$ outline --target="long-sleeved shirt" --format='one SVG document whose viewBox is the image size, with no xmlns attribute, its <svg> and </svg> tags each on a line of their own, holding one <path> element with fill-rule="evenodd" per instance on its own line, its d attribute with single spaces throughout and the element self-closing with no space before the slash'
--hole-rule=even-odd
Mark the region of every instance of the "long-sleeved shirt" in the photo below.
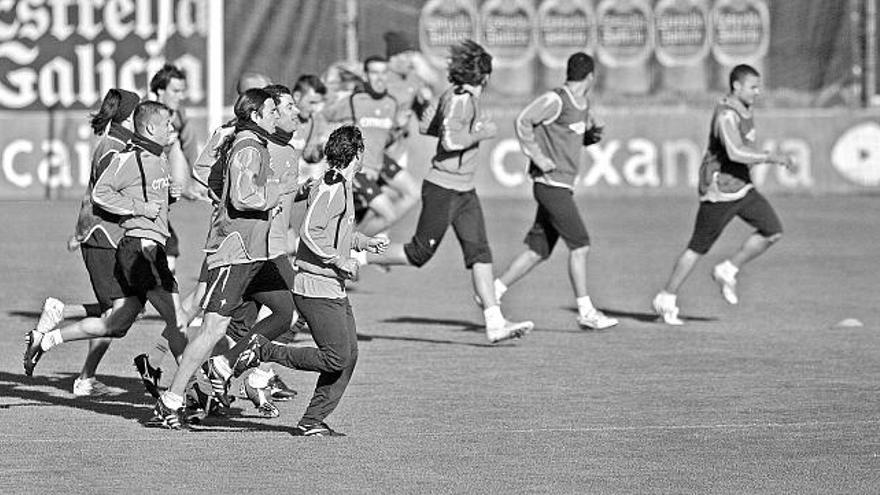
<svg viewBox="0 0 880 495">
<path fill-rule="evenodd" d="M 75 230 L 75 238 L 82 244 L 93 247 L 106 248 L 115 248 L 124 231 L 119 224 L 120 217 L 107 212 L 93 203 L 92 194 L 96 181 L 118 153 L 124 150 L 129 143 L 133 133 L 119 124 L 111 123 L 107 133 L 101 136 L 95 146 L 92 156 L 90 177 L 89 182 L 81 203 Z"/>
<path fill-rule="evenodd" d="M 479 142 L 487 137 L 482 132 L 479 117 L 479 101 L 472 88 L 465 86 L 455 86 L 446 90 L 440 97 L 439 101 L 424 113 L 420 123 L 420 129 L 422 133 L 437 135 L 438 141 L 435 155 L 432 159 L 432 167 L 424 179 L 440 186 L 451 190 L 466 191 L 474 189 L 474 176 L 478 163 L 478 150 Z"/>
<path fill-rule="evenodd" d="M 289 224 L 296 191 L 294 190 L 298 181 L 298 164 L 302 152 L 294 147 L 291 137 L 277 131 L 269 139 L 267 146 L 270 157 L 270 165 L 274 175 L 280 179 L 281 192 L 277 206 L 271 211 L 271 222 L 269 230 L 268 243 L 269 257 L 273 258 L 287 254 Z"/>
<path fill-rule="evenodd" d="M 354 230 L 354 210 L 352 188 L 350 181 L 343 181 L 331 184 L 322 181 L 311 189 L 307 205 L 306 214 L 300 229 L 300 242 L 295 263 L 299 270 L 294 282 L 294 293 L 310 297 L 335 298 L 345 298 L 345 274 L 337 267 L 350 257 L 351 249 L 362 250 L 366 248 L 367 238 Z"/>
<path fill-rule="evenodd" d="M 91 199 L 100 207 L 109 212 L 123 217 L 120 224 L 125 231 L 125 236 L 130 237 L 149 239 L 164 245 L 169 236 L 168 223 L 169 189 L 171 181 L 170 171 L 161 146 L 140 136 L 138 144 L 116 155 L 95 183 Z M 147 202 L 158 202 L 160 206 L 156 218 L 148 218 L 145 213 Z"/>
<path fill-rule="evenodd" d="M 222 195 L 210 227 L 205 249 L 209 270 L 224 265 L 249 263 L 269 259 L 268 244 L 268 235 L 270 223 L 270 212 L 278 203 L 280 189 L 279 178 L 275 176 L 270 165 L 270 157 L 265 141 L 251 130 L 241 130 L 236 136 L 228 156 Z"/>
<path fill-rule="evenodd" d="M 595 125 L 590 113 L 589 101 L 579 103 L 568 87 L 564 86 L 543 94 L 524 108 L 515 120 L 515 131 L 522 150 L 530 160 L 529 172 L 536 182 L 556 187 L 563 187 L 571 189 L 580 169 L 584 132 Z"/>
<path fill-rule="evenodd" d="M 352 123 L 358 126 L 363 133 L 364 147 L 362 162 L 365 169 L 372 170 L 377 176 L 383 168 L 385 147 L 391 140 L 392 131 L 396 125 L 398 105 L 395 99 L 387 93 L 379 97 L 375 97 L 367 91 L 357 91 L 347 98 L 342 99 L 325 109 L 324 115 L 330 123 Z"/>
<path fill-rule="evenodd" d="M 750 174 L 750 167 L 767 161 L 767 154 L 756 147 L 756 132 L 752 112 L 733 96 L 726 96 L 719 101 L 715 108 L 712 119 L 707 149 L 701 167 L 699 177 L 699 192 L 701 200 L 712 202 L 734 201 L 743 198 L 753 186 Z"/>
</svg>

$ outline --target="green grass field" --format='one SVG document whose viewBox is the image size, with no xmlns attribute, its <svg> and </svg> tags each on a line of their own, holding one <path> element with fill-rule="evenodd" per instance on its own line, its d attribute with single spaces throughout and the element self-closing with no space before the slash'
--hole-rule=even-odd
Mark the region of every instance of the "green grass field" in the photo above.
<svg viewBox="0 0 880 495">
<path fill-rule="evenodd" d="M 565 246 L 506 295 L 503 308 L 510 318 L 535 320 L 536 330 L 524 340 L 497 346 L 487 345 L 456 242 L 450 232 L 435 258 L 424 269 L 397 268 L 387 274 L 367 267 L 350 293 L 361 335 L 360 360 L 348 392 L 328 423 L 349 435 L 344 438 L 297 438 L 288 433 L 305 407 L 315 376 L 281 369 L 281 376 L 301 392 L 296 401 L 280 404 L 280 419 L 260 419 L 249 404 L 234 403 L 235 416 L 184 433 L 142 427 L 152 405 L 131 367 L 131 357 L 153 345 L 162 325 L 148 317 L 112 346 L 99 370 L 99 380 L 128 391 L 116 397 L 77 399 L 69 392 L 85 353 L 86 343 L 65 344 L 44 356 L 32 379 L 22 376 L 22 332 L 32 327 L 43 299 L 50 294 L 70 302 L 93 300 L 80 256 L 64 249 L 78 206 L 73 202 L 3 202 L 0 207 L 6 225 L 0 243 L 4 270 L 0 285 L 0 493 L 206 493 L 842 493 L 880 493 L 880 318 L 878 314 L 880 198 L 868 196 L 770 197 L 787 228 L 784 240 L 742 272 L 740 306 L 726 306 L 709 275 L 711 266 L 737 247 L 749 230 L 741 223 L 733 224 L 687 282 L 679 300 L 687 325 L 671 328 L 655 322 L 649 306 L 690 233 L 697 202 L 691 197 L 590 197 L 579 200 L 594 242 L 590 268 L 591 294 L 599 307 L 622 320 L 620 326 L 605 332 L 579 331 L 567 277 Z M 496 265 L 506 265 L 522 247 L 521 239 L 534 214 L 531 200 L 484 200 Z M 209 207 L 185 203 L 172 212 L 185 249 L 178 270 L 183 291 L 194 285 Z M 411 215 L 391 235 L 405 241 L 416 221 Z M 835 328 L 845 317 L 862 320 L 864 327 Z M 174 369 L 166 359 L 166 377 Z"/>
</svg>

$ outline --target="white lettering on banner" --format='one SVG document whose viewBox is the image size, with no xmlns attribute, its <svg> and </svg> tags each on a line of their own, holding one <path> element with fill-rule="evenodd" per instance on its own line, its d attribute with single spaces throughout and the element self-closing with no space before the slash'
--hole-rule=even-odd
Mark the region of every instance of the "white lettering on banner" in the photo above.
<svg viewBox="0 0 880 495">
<path fill-rule="evenodd" d="M 685 139 L 664 142 L 662 146 L 663 178 L 663 184 L 670 187 L 678 186 L 678 171 L 682 168 L 678 165 L 683 162 L 685 166 L 684 168 L 687 185 L 691 187 L 696 187 L 698 182 L 698 176 L 702 158 L 702 151 L 700 147 L 692 141 Z"/>
<path fill-rule="evenodd" d="M 27 188 L 33 183 L 33 179 L 31 175 L 27 173 L 19 173 L 14 166 L 14 161 L 17 155 L 21 153 L 31 153 L 33 150 L 33 145 L 29 140 L 19 139 L 10 143 L 3 151 L 0 161 L 4 177 L 8 182 L 19 188 Z"/>
<path fill-rule="evenodd" d="M 524 159 L 518 140 L 511 138 L 500 140 L 492 150 L 490 157 L 490 168 L 493 176 L 502 186 L 510 188 L 516 187 L 523 183 L 526 179 L 524 171 L 526 167 L 525 163 L 519 165 L 519 172 L 509 172 L 505 166 L 505 160 L 511 154 Z"/>
<path fill-rule="evenodd" d="M 657 154 L 656 146 L 649 140 L 642 138 L 638 138 L 630 140 L 627 147 L 630 152 L 635 153 L 624 163 L 623 170 L 623 175 L 629 185 L 640 187 L 657 187 L 661 185 L 658 171 Z"/>
<path fill-rule="evenodd" d="M 207 0 L 17 0 L 0 0 L 0 62 L 7 68 L 5 76 L 0 76 L 0 107 L 12 109 L 25 108 L 32 105 L 72 107 L 77 104 L 91 108 L 107 90 L 117 86 L 117 79 L 130 89 L 143 88 L 148 75 L 158 70 L 165 61 L 164 51 L 166 42 L 177 32 L 184 37 L 207 36 Z M 205 97 L 203 82 L 203 60 L 185 55 L 171 62 L 182 64 L 188 80 L 188 98 L 190 103 L 200 103 Z M 127 49 L 118 51 L 126 54 L 124 60 L 112 60 L 117 45 L 133 36 L 142 38 L 129 45 L 145 47 L 146 57 Z"/>
<path fill-rule="evenodd" d="M 603 147 L 601 142 L 588 147 L 587 150 L 592 160 L 593 165 L 581 181 L 584 186 L 591 187 L 595 185 L 603 178 L 610 185 L 621 185 L 621 176 L 614 167 L 612 161 L 614 155 L 620 147 L 620 142 L 616 140 L 611 140 Z"/>
<path fill-rule="evenodd" d="M 603 185 L 618 187 L 657 188 L 696 187 L 703 152 L 700 146 L 692 140 L 682 139 L 656 142 L 644 137 L 635 137 L 624 141 L 612 140 L 587 147 L 586 160 L 588 164 L 586 170 L 574 183 L 579 187 L 593 187 Z M 771 172 L 780 186 L 788 189 L 809 188 L 815 185 L 811 164 L 811 146 L 804 139 L 788 138 L 779 141 L 765 140 L 763 150 L 779 150 L 792 156 L 798 167 L 797 171 L 791 172 L 782 167 L 762 165 L 755 166 L 752 170 L 752 177 L 757 186 L 766 183 Z M 494 179 L 505 188 L 518 187 L 526 181 L 525 158 L 516 139 L 508 138 L 499 141 L 490 153 L 489 165 Z M 876 155 L 872 159 L 880 161 L 880 145 L 875 145 Z M 880 126 L 876 126 L 876 142 L 880 142 Z M 880 185 L 880 166 L 875 174 Z M 618 156 L 624 149 L 627 155 Z"/>
<path fill-rule="evenodd" d="M 39 154 L 34 155 L 37 150 L 36 143 L 27 139 L 16 139 L 10 142 L 0 154 L 0 168 L 3 180 L 18 188 L 25 189 L 35 184 L 47 185 L 52 188 L 61 187 L 84 186 L 88 184 L 91 168 L 91 156 L 90 129 L 87 124 L 80 124 L 77 130 L 78 141 L 74 143 L 72 149 L 73 155 L 65 142 L 57 139 L 39 141 Z M 73 165 L 77 167 L 76 182 L 74 182 Z M 29 163 L 32 170 L 27 170 L 28 166 L 22 166 L 21 163 Z"/>
</svg>

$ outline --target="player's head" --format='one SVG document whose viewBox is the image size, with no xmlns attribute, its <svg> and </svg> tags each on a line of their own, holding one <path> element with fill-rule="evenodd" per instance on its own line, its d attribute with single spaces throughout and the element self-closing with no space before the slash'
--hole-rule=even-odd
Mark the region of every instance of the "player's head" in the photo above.
<svg viewBox="0 0 880 495">
<path fill-rule="evenodd" d="M 566 70 L 566 81 L 573 83 L 585 83 L 585 92 L 591 88 L 595 79 L 594 64 L 593 58 L 589 55 L 583 52 L 578 52 L 573 54 L 568 58 Z"/>
<path fill-rule="evenodd" d="M 278 84 L 273 84 L 262 88 L 271 95 L 276 105 L 278 112 L 277 127 L 286 132 L 294 132 L 299 124 L 299 112 L 294 103 L 292 93 L 286 86 Z"/>
<path fill-rule="evenodd" d="M 364 72 L 367 83 L 374 93 L 384 93 L 387 88 L 387 81 L 388 61 L 383 57 L 378 55 L 374 55 L 367 58 L 364 62 Z"/>
<path fill-rule="evenodd" d="M 259 88 L 252 88 L 247 90 L 239 96 L 234 106 L 234 112 L 237 122 L 240 124 L 251 122 L 267 132 L 271 133 L 275 131 L 276 122 L 278 118 L 278 112 L 274 101 L 269 92 Z"/>
<path fill-rule="evenodd" d="M 747 106 L 753 105 L 757 97 L 761 91 L 761 80 L 760 73 L 752 66 L 745 64 L 741 64 L 734 67 L 731 71 L 729 77 L 729 85 L 731 94 L 737 97 L 741 102 Z"/>
<path fill-rule="evenodd" d="M 186 76 L 184 72 L 174 65 L 169 64 L 165 64 L 152 78 L 150 82 L 150 91 L 156 95 L 158 100 L 174 112 L 178 109 L 185 98 L 186 84 Z"/>
<path fill-rule="evenodd" d="M 140 97 L 136 93 L 116 88 L 111 88 L 105 95 L 97 112 L 91 115 L 90 120 L 90 125 L 97 136 L 104 132 L 110 122 L 120 124 L 132 130 L 132 114 L 140 101 Z"/>
<path fill-rule="evenodd" d="M 317 75 L 310 74 L 306 74 L 299 77 L 294 85 L 292 93 L 294 101 L 300 113 L 300 118 L 307 120 L 311 118 L 313 114 L 319 112 L 323 104 L 328 89 Z"/>
<path fill-rule="evenodd" d="M 364 150 L 363 136 L 359 128 L 353 125 L 343 125 L 331 133 L 324 147 L 324 152 L 328 166 L 328 171 L 325 175 L 325 181 L 329 183 L 337 182 L 342 178 L 348 179 L 360 170 L 360 157 Z"/>
<path fill-rule="evenodd" d="M 168 145 L 171 141 L 174 131 L 172 123 L 172 111 L 162 103 L 154 101 L 144 101 L 137 105 L 133 116 L 135 130 L 138 134 L 155 142 L 163 146 Z"/>
<path fill-rule="evenodd" d="M 413 63 L 412 58 L 416 48 L 408 34 L 402 31 L 388 31 L 383 34 L 383 38 L 386 48 L 386 54 L 389 64 L 389 69 L 399 74 L 407 74 L 413 70 Z"/>
<path fill-rule="evenodd" d="M 270 78 L 264 74 L 252 71 L 248 71 L 243 73 L 242 73 L 237 82 L 236 87 L 237 94 L 240 95 L 248 89 L 255 88 L 263 88 L 272 84 Z"/>
<path fill-rule="evenodd" d="M 478 43 L 468 39 L 456 45 L 450 46 L 449 75 L 449 81 L 455 85 L 481 86 L 486 84 L 492 71 L 492 56 Z"/>
</svg>

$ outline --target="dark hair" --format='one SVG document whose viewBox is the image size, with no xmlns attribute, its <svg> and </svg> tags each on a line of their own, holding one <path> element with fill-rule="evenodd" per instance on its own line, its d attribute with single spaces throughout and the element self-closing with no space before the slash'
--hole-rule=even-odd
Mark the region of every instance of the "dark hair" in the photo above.
<svg viewBox="0 0 880 495">
<path fill-rule="evenodd" d="M 255 112 L 259 113 L 267 100 L 273 99 L 272 95 L 267 91 L 261 88 L 251 88 L 238 96 L 233 108 L 235 117 L 231 123 L 237 127 L 248 122 L 253 123 L 250 113 Z M 232 147 L 235 139 L 236 133 L 230 133 L 220 145 L 216 149 L 215 156 L 225 162 Z"/>
<path fill-rule="evenodd" d="M 486 76 L 492 73 L 492 56 L 480 45 L 472 40 L 468 39 L 458 44 L 450 47 L 449 75 L 448 80 L 455 85 L 462 85 L 466 84 L 475 86 L 481 84 Z"/>
<path fill-rule="evenodd" d="M 325 175 L 325 182 L 332 183 L 339 181 L 339 170 L 346 168 L 356 157 L 364 151 L 363 137 L 361 131 L 357 126 L 351 125 L 344 125 L 332 131 L 324 147 L 324 153 L 326 157 L 329 169 Z"/>
<path fill-rule="evenodd" d="M 385 57 L 378 55 L 373 55 L 368 57 L 364 60 L 363 67 L 364 73 L 368 72 L 369 65 L 377 62 L 384 63 L 388 63 L 388 61 Z"/>
<path fill-rule="evenodd" d="M 568 58 L 566 72 L 566 80 L 569 81 L 577 82 L 585 80 L 594 70 L 594 61 L 591 56 L 583 52 L 578 52 L 573 54 Z"/>
<path fill-rule="evenodd" d="M 733 91 L 733 86 L 736 81 L 742 82 L 747 76 L 751 76 L 760 77 L 760 73 L 752 66 L 745 64 L 739 64 L 732 69 L 729 76 L 729 85 L 730 91 Z"/>
<path fill-rule="evenodd" d="M 136 131 L 138 134 L 142 134 L 148 123 L 150 123 L 156 115 L 164 114 L 169 115 L 172 113 L 170 109 L 162 103 L 148 100 L 140 103 L 135 109 L 133 118 Z"/>
<path fill-rule="evenodd" d="M 186 80 L 186 74 L 177 67 L 171 64 L 165 64 L 152 78 L 150 82 L 150 91 L 158 95 L 158 91 L 166 89 L 171 79 L 179 79 Z"/>
<path fill-rule="evenodd" d="M 102 101 L 98 111 L 90 115 L 89 123 L 95 134 L 100 135 L 111 121 L 118 123 L 122 122 L 132 114 L 138 103 L 139 99 L 135 93 L 112 88 L 107 91 Z"/>
<path fill-rule="evenodd" d="M 317 94 L 324 95 L 327 93 L 327 89 L 323 82 L 317 75 L 310 74 L 300 75 L 293 88 L 293 92 L 298 92 L 302 94 L 307 93 L 309 88 L 314 90 Z"/>
<path fill-rule="evenodd" d="M 261 88 L 265 91 L 272 97 L 276 104 L 278 104 L 282 95 L 287 95 L 292 96 L 291 90 L 287 87 L 283 85 L 279 84 L 272 84 Z"/>
</svg>

